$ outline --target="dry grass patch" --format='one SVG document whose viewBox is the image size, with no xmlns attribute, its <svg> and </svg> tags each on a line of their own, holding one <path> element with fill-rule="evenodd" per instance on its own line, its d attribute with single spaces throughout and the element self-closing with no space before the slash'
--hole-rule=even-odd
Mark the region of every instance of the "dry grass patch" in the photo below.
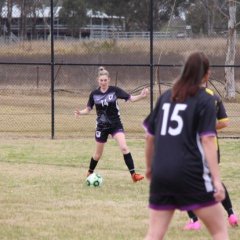
<svg viewBox="0 0 240 240">
<path fill-rule="evenodd" d="M 122 53 L 136 52 L 149 53 L 149 40 L 141 39 L 137 39 L 125 40 L 93 40 L 81 41 L 77 40 L 73 41 L 64 41 L 56 40 L 54 46 L 55 44 L 55 55 L 82 55 L 96 52 L 101 53 L 109 52 Z M 199 39 L 160 39 L 154 41 L 154 52 L 161 52 L 165 54 L 170 52 L 183 54 L 183 57 L 190 52 L 197 50 L 207 52 L 208 54 L 218 56 L 225 55 L 226 51 L 226 39 L 222 38 L 218 38 L 210 39 L 203 38 Z M 46 41 L 30 41 L 26 42 L 13 43 L 8 45 L 1 44 L 0 48 L 0 52 L 2 56 L 15 55 L 21 56 L 50 55 L 50 42 Z M 239 47 L 239 43 L 237 43 L 237 48 Z"/>
</svg>

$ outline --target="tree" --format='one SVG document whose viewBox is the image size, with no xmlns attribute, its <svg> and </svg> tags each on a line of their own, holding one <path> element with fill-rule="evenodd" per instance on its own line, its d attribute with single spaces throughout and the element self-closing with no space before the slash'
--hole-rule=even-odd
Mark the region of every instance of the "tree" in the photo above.
<svg viewBox="0 0 240 240">
<path fill-rule="evenodd" d="M 196 3 L 192 3 L 188 9 L 187 22 L 188 25 L 191 25 L 192 31 L 195 34 L 199 34 L 201 33 L 206 34 L 207 32 L 207 24 L 206 18 L 207 20 L 207 15 L 205 9 L 205 7 L 201 1 L 197 1 Z"/>
<path fill-rule="evenodd" d="M 6 25 L 7 31 L 6 31 L 8 36 L 10 36 L 12 31 L 11 29 L 12 27 L 11 28 L 12 24 L 12 9 L 14 4 L 13 0 L 8 0 L 7 3 L 7 21 Z"/>
<path fill-rule="evenodd" d="M 14 3 L 19 7 L 20 11 L 20 35 L 22 39 L 26 39 L 27 31 L 26 26 L 27 28 L 27 15 L 30 14 L 31 11 L 30 8 L 32 4 L 32 1 L 30 0 L 18 0 Z"/>
<path fill-rule="evenodd" d="M 228 65 L 234 65 L 235 61 L 236 47 L 236 25 L 237 27 L 236 20 L 236 2 L 233 0 L 229 0 L 229 7 L 228 28 L 227 49 L 226 59 L 225 64 Z M 235 99 L 236 97 L 235 76 L 234 67 L 227 67 L 226 65 L 225 70 L 225 91 L 226 89 L 225 97 L 230 100 Z"/>
<path fill-rule="evenodd" d="M 60 11 L 60 20 L 64 23 L 68 25 L 72 32 L 72 36 L 78 37 L 80 33 L 80 28 L 85 24 L 87 20 L 87 16 L 86 1 L 82 0 L 65 0 L 64 2 L 63 0 L 62 8 Z"/>
<path fill-rule="evenodd" d="M 188 2 L 189 3 L 184 5 L 187 17 L 187 24 L 192 26 L 193 33 L 198 34 L 202 33 L 205 35 L 210 36 L 223 31 L 227 29 L 227 25 L 226 20 L 222 13 L 226 15 L 228 10 L 225 4 L 225 0 L 199 0 L 201 1 L 196 0 L 188 1 Z M 218 10 L 221 9 L 221 11 Z"/>
<path fill-rule="evenodd" d="M 4 36 L 4 32 L 5 30 L 3 24 L 2 15 L 0 15 L 0 35 L 2 35 L 2 32 Z M 5 0 L 0 0 L 0 11 L 2 14 L 2 10 L 5 4 Z"/>
<path fill-rule="evenodd" d="M 149 31 L 149 14 L 150 0 L 120 0 L 122 1 L 116 0 L 108 0 L 110 1 L 102 0 L 89 0 L 87 6 L 92 9 L 99 11 L 99 10 L 104 12 L 110 16 L 120 16 L 124 17 L 125 21 L 126 31 Z M 153 0 L 153 14 L 154 30 L 159 30 L 167 23 L 171 16 L 172 10 L 172 6 L 175 5 L 175 10 L 174 14 L 178 15 L 179 6 L 180 6 L 186 1 L 180 0 Z"/>
</svg>

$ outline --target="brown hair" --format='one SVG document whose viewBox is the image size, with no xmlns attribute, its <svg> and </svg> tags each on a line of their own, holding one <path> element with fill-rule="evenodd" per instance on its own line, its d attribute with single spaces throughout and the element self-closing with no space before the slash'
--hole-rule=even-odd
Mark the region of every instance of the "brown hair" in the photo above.
<svg viewBox="0 0 240 240">
<path fill-rule="evenodd" d="M 102 66 L 98 68 L 98 77 L 102 76 L 106 75 L 104 76 L 110 77 L 110 75 L 108 71 Z"/>
<path fill-rule="evenodd" d="M 200 87 L 202 82 L 203 77 L 205 76 L 209 69 L 209 61 L 205 54 L 201 52 L 195 52 L 190 55 L 187 60 L 184 66 L 182 73 L 176 82 L 173 87 L 172 94 L 172 100 L 176 102 L 181 102 L 185 101 L 187 97 L 192 96 L 194 96 Z"/>
</svg>

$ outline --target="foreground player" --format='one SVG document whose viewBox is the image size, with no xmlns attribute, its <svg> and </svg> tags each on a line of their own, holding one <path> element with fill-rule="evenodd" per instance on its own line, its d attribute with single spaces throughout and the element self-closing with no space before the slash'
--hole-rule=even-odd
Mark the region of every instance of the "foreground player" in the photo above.
<svg viewBox="0 0 240 240">
<path fill-rule="evenodd" d="M 222 100 L 209 89 L 206 88 L 206 91 L 212 95 L 213 95 L 214 99 L 215 99 L 215 103 L 217 115 L 217 119 L 216 128 L 218 130 L 222 129 L 228 126 L 229 122 L 229 120 L 224 106 Z M 225 185 L 223 184 L 224 190 L 225 188 L 225 193 L 226 197 L 225 198 L 222 202 L 222 204 L 228 215 L 228 221 L 231 226 L 234 227 L 238 226 L 238 219 L 236 214 L 234 213 L 231 200 L 228 192 Z M 190 221 L 185 225 L 184 229 L 187 230 L 198 230 L 202 227 L 199 221 L 197 216 L 195 215 L 193 211 L 187 211 L 188 215 L 190 219 Z M 220 162 L 220 151 L 218 142 L 218 138 L 217 141 L 218 161 L 219 164 Z"/>
<path fill-rule="evenodd" d="M 121 151 L 123 153 L 123 157 L 131 175 L 134 182 L 142 180 L 145 177 L 135 172 L 134 162 L 131 154 L 129 150 L 126 142 L 124 130 L 120 118 L 119 107 L 116 99 L 123 99 L 127 101 L 135 102 L 142 99 L 146 97 L 149 89 L 143 89 L 139 95 L 133 96 L 127 93 L 120 88 L 113 86 L 109 86 L 110 80 L 109 71 L 100 66 L 98 76 L 98 80 L 99 88 L 91 92 L 86 108 L 82 110 L 76 110 L 74 115 L 78 116 L 88 114 L 92 109 L 95 104 L 97 116 L 97 125 L 95 135 L 96 145 L 96 149 L 95 153 L 91 159 L 87 176 L 94 172 L 98 162 L 102 155 L 104 148 L 104 146 L 107 141 L 109 133 L 117 141 Z"/>
<path fill-rule="evenodd" d="M 229 239 L 222 207 L 220 203 L 225 197 L 225 192 L 220 177 L 219 167 L 217 161 L 217 151 L 215 142 L 216 132 L 216 110 L 213 96 L 207 93 L 201 86 L 208 74 L 209 68 L 209 61 L 203 53 L 196 52 L 190 55 L 185 64 L 182 74 L 172 88 L 164 93 L 159 99 L 153 112 L 145 119 L 144 124 L 147 131 L 145 152 L 146 158 L 146 176 L 150 181 L 150 194 L 149 198 L 150 218 L 149 228 L 145 240 L 160 240 L 164 237 L 174 213 L 175 209 L 186 210 L 192 210 L 204 222 L 213 240 L 227 240 Z"/>
</svg>

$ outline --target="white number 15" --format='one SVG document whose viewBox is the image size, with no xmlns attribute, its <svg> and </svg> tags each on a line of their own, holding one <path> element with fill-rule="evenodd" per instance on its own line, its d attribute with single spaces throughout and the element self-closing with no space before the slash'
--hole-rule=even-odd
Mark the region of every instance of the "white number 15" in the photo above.
<svg viewBox="0 0 240 240">
<path fill-rule="evenodd" d="M 179 114 L 180 111 L 184 111 L 187 107 L 187 105 L 185 104 L 176 104 L 170 117 L 169 115 L 170 103 L 165 103 L 162 108 L 163 110 L 163 120 L 160 134 L 162 135 L 166 135 L 166 133 L 168 133 L 173 136 L 179 135 L 181 133 L 183 126 L 183 120 L 181 116 Z M 168 121 L 173 121 L 177 122 L 177 126 L 174 128 L 170 127 L 169 126 L 167 130 Z"/>
</svg>

